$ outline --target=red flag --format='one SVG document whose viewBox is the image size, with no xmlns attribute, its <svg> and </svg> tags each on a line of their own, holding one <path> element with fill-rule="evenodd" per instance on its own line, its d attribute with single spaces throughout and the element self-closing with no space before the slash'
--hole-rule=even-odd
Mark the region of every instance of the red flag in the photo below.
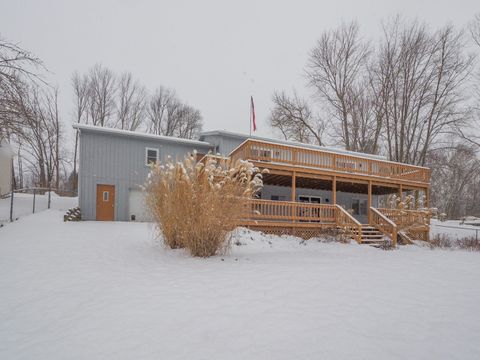
<svg viewBox="0 0 480 360">
<path fill-rule="evenodd" d="M 251 118 L 253 126 L 253 131 L 256 131 L 256 123 L 255 110 L 253 96 L 251 96 Z"/>
</svg>

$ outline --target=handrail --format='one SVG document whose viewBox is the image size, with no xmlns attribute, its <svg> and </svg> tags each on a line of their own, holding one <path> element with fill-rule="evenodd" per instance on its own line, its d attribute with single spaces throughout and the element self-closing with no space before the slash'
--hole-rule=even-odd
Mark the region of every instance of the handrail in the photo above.
<svg viewBox="0 0 480 360">
<path fill-rule="evenodd" d="M 229 154 L 233 160 L 240 158 L 246 160 L 252 160 L 266 162 L 274 162 L 292 165 L 324 169 L 341 172 L 398 179 L 424 183 L 429 183 L 430 179 L 430 169 L 423 167 L 384 160 L 347 154 L 331 152 L 327 150 L 306 148 L 299 146 L 280 144 L 252 139 L 248 139 Z"/>
<path fill-rule="evenodd" d="M 393 246 L 396 246 L 397 242 L 398 232 L 397 225 L 391 220 L 375 208 L 370 206 L 370 212 L 371 224 L 386 235 L 390 236 Z"/>
<path fill-rule="evenodd" d="M 360 226 L 363 225 L 348 212 L 341 206 L 337 204 L 335 206 L 343 213 L 349 218 L 352 219 L 350 220 L 356 224 L 356 225 Z"/>
<path fill-rule="evenodd" d="M 337 226 L 342 228 L 354 238 L 355 238 L 358 243 L 362 243 L 362 224 L 357 220 L 349 213 L 342 207 L 336 204 L 337 212 Z M 356 235 L 354 230 L 357 230 Z"/>
<path fill-rule="evenodd" d="M 401 229 L 414 226 L 429 226 L 430 216 L 429 211 L 419 210 L 395 209 L 381 208 L 376 209 L 385 216 L 396 224 Z"/>
<path fill-rule="evenodd" d="M 284 201 L 277 201 L 261 199 L 251 199 L 248 203 L 247 211 L 245 215 L 245 219 L 253 220 L 282 221 L 295 223 L 296 222 L 306 222 L 335 223 L 335 208 L 333 205 L 325 204 L 315 204 L 298 202 Z"/>
<path fill-rule="evenodd" d="M 396 227 L 397 225 L 391 220 L 374 207 L 370 207 L 371 212 L 372 211 L 383 219 L 392 226 Z"/>
<path fill-rule="evenodd" d="M 419 235 L 425 237 L 426 240 L 428 240 L 428 232 L 430 221 L 430 212 L 423 210 L 412 210 L 396 209 L 378 208 L 377 210 L 397 225 L 397 233 L 405 232 L 408 236 L 412 236 L 418 238 Z"/>
</svg>

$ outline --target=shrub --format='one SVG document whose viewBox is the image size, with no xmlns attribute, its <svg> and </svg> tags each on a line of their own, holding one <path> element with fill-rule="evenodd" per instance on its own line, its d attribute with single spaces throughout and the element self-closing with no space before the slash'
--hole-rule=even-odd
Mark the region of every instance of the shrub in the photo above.
<svg viewBox="0 0 480 360">
<path fill-rule="evenodd" d="M 207 156 L 203 162 L 196 162 L 196 152 L 186 156 L 182 162 L 173 163 L 170 159 L 164 164 L 153 165 L 146 184 L 147 198 L 147 203 L 166 246 L 172 248 L 186 248 L 193 256 L 206 257 L 227 251 L 230 247 L 229 234 L 236 226 L 237 220 L 241 218 L 247 208 L 247 202 L 262 186 L 261 173 L 249 162 L 240 160 L 233 164 L 229 161 L 212 156 Z"/>
<path fill-rule="evenodd" d="M 430 239 L 429 245 L 432 249 L 436 248 L 449 249 L 460 249 L 470 251 L 480 251 L 480 240 L 474 236 L 470 237 L 464 237 L 456 240 L 451 238 L 444 234 L 441 235 L 437 234 Z"/>
</svg>

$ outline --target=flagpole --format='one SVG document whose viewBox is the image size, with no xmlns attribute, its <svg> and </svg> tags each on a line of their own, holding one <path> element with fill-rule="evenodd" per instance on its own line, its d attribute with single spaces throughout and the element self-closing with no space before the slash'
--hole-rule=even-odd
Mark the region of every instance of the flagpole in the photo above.
<svg viewBox="0 0 480 360">
<path fill-rule="evenodd" d="M 252 114 L 251 99 L 250 100 L 249 105 L 250 103 L 249 116 L 249 135 L 251 138 L 252 128 Z"/>
</svg>

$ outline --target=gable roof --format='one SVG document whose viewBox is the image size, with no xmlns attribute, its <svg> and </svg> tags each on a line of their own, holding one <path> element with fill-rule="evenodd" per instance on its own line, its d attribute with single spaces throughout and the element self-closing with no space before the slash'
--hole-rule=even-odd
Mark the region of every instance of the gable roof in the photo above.
<svg viewBox="0 0 480 360">
<path fill-rule="evenodd" d="M 81 131 L 92 132 L 103 134 L 108 134 L 112 135 L 121 136 L 134 137 L 142 139 L 154 140 L 170 142 L 179 143 L 210 148 L 211 144 L 204 141 L 181 138 L 170 136 L 165 136 L 132 131 L 112 128 L 81 124 L 72 124 L 73 128 Z"/>
<path fill-rule="evenodd" d="M 224 130 L 214 130 L 212 131 L 202 132 L 200 135 L 200 139 L 203 140 L 207 136 L 220 136 L 240 139 L 243 140 L 251 139 L 269 143 L 274 144 L 282 144 L 297 147 L 323 151 L 365 158 L 384 161 L 388 159 L 384 156 L 352 151 L 331 147 L 308 144 L 293 141 L 289 141 L 269 138 L 232 132 Z"/>
</svg>

